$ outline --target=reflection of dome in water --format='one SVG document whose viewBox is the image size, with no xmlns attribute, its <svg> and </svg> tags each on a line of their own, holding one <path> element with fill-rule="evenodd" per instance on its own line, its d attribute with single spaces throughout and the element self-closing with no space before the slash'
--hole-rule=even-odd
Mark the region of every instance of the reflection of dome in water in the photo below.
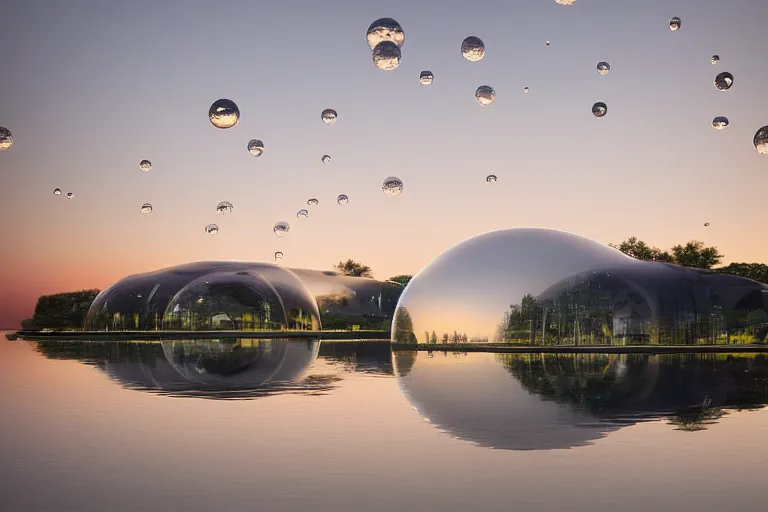
<svg viewBox="0 0 768 512">
<path fill-rule="evenodd" d="M 317 356 L 319 348 L 319 341 L 275 340 L 240 340 L 234 343 L 206 341 L 163 342 L 157 357 L 139 362 L 129 359 L 107 363 L 105 370 L 111 377 L 130 388 L 174 394 L 214 398 L 245 397 L 266 394 L 287 383 L 294 383 L 300 380 Z"/>
<path fill-rule="evenodd" d="M 616 250 L 584 237 L 550 229 L 521 228 L 494 231 L 470 238 L 447 250 L 420 271 L 410 282 L 401 296 L 393 327 L 393 341 L 409 341 L 406 333 L 410 331 L 423 343 L 422 333 L 434 331 L 439 339 L 442 334 L 452 335 L 454 331 L 467 336 L 468 340 L 493 340 L 499 323 L 510 304 L 519 304 L 526 295 L 536 295 L 568 276 L 581 271 L 602 266 L 628 265 L 635 261 Z"/>
<path fill-rule="evenodd" d="M 494 448 L 522 450 L 566 448 L 588 444 L 614 430 L 642 421 L 666 419 L 673 425 L 685 430 L 699 430 L 726 414 L 724 409 L 742 409 L 761 408 L 768 402 L 768 357 L 762 354 L 619 355 L 601 354 L 520 354 L 460 353 L 394 350 L 393 363 L 403 392 L 414 407 L 435 426 L 457 438 Z"/>
<path fill-rule="evenodd" d="M 743 278 L 668 264 L 635 260 L 609 247 L 579 236 L 548 229 L 512 229 L 492 232 L 469 239 L 442 254 L 414 277 L 404 291 L 398 303 L 392 328 L 393 342 L 448 343 L 491 341 L 539 345 L 672 344 L 727 343 L 734 335 L 752 342 L 762 342 L 768 334 L 768 286 Z"/>
</svg>

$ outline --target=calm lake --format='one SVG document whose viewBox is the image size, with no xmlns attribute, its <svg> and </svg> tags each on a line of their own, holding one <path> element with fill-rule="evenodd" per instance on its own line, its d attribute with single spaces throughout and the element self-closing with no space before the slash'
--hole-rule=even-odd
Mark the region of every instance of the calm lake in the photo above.
<svg viewBox="0 0 768 512">
<path fill-rule="evenodd" d="M 68 510 L 193 510 L 326 511 L 459 510 L 756 510 L 764 507 L 765 471 L 768 450 L 768 354 L 661 355 L 540 355 L 392 351 L 385 342 L 264 341 L 132 343 L 2 342 L 0 348 L 0 497 L 3 511 Z"/>
</svg>

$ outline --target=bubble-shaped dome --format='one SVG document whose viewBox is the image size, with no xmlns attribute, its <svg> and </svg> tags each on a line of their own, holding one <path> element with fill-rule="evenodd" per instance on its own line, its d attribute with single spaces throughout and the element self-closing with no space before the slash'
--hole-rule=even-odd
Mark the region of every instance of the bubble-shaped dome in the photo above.
<svg viewBox="0 0 768 512">
<path fill-rule="evenodd" d="M 691 344 L 729 343 L 737 336 L 745 342 L 764 342 L 768 333 L 768 286 L 748 279 L 675 265 L 637 260 L 590 239 L 556 230 L 527 228 L 495 231 L 471 238 L 446 251 L 427 266 L 412 279 L 400 297 L 392 326 L 392 342 L 400 343 L 454 344 L 472 342 L 497 342 L 533 345 Z"/>
<path fill-rule="evenodd" d="M 276 331 L 283 330 L 316 330 L 319 326 L 319 315 L 315 300 L 297 279 L 294 286 L 283 286 L 279 288 L 256 272 L 240 271 L 207 274 L 191 282 L 179 291 L 169 303 L 163 316 L 164 329 L 201 331 L 210 330 Z"/>
</svg>

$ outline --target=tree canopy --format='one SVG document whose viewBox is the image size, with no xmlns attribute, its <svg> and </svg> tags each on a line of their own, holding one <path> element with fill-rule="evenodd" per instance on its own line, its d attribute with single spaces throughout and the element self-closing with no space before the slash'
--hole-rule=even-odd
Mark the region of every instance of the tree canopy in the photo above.
<svg viewBox="0 0 768 512">
<path fill-rule="evenodd" d="M 641 260 L 674 263 L 682 266 L 706 269 L 710 269 L 722 261 L 723 256 L 716 247 L 706 247 L 703 242 L 695 240 L 690 241 L 683 245 L 676 245 L 669 251 L 663 251 L 656 247 L 651 247 L 645 242 L 633 236 L 622 242 L 618 245 L 608 244 L 628 255 Z"/>
<path fill-rule="evenodd" d="M 372 278 L 373 274 L 370 267 L 354 260 L 349 259 L 345 262 L 340 262 L 334 266 L 334 269 L 347 276 Z"/>
<path fill-rule="evenodd" d="M 98 294 L 100 290 L 84 290 L 82 291 L 41 296 L 38 300 L 32 319 L 23 321 L 24 328 L 71 329 L 83 329 L 86 315 L 92 302 Z"/>
<path fill-rule="evenodd" d="M 409 283 L 413 276 L 411 275 L 398 275 L 389 278 L 388 281 L 395 282 L 400 284 L 404 286 L 404 287 Z"/>
</svg>

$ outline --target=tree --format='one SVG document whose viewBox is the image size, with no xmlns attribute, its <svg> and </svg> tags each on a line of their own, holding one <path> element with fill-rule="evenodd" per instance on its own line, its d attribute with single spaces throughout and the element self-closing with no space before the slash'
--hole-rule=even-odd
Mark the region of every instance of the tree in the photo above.
<svg viewBox="0 0 768 512">
<path fill-rule="evenodd" d="M 757 263 L 732 263 L 728 266 L 716 269 L 719 272 L 746 278 L 768 284 L 768 265 Z"/>
<path fill-rule="evenodd" d="M 400 284 L 405 287 L 409 283 L 413 276 L 411 275 L 398 275 L 388 279 L 388 281 L 395 282 Z"/>
<path fill-rule="evenodd" d="M 40 328 L 57 329 L 82 329 L 84 325 L 86 316 L 91 304 L 98 294 L 100 290 L 85 290 L 81 291 L 40 296 L 36 305 L 33 317 L 28 325 L 33 325 Z"/>
<path fill-rule="evenodd" d="M 716 247 L 706 247 L 702 242 L 694 240 L 690 241 L 684 245 L 675 245 L 670 252 L 661 250 L 655 247 L 651 247 L 636 237 L 630 237 L 617 246 L 612 244 L 608 244 L 628 255 L 641 260 L 674 263 L 682 266 L 707 269 L 711 268 L 722 260 L 723 256 Z"/>
<path fill-rule="evenodd" d="M 334 266 L 334 269 L 347 276 L 372 278 L 373 276 L 372 271 L 370 267 L 362 264 L 351 259 L 349 259 L 345 262 L 340 262 Z"/>
</svg>

